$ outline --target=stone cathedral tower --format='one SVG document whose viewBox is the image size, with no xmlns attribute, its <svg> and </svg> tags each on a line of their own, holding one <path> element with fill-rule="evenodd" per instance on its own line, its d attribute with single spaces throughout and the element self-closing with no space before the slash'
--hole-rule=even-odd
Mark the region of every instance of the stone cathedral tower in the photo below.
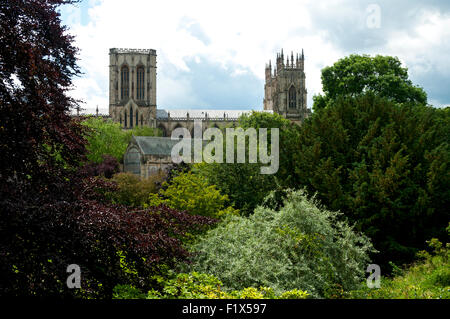
<svg viewBox="0 0 450 319">
<path fill-rule="evenodd" d="M 109 54 L 110 61 L 109 70 L 109 113 L 113 120 L 120 123 L 123 128 L 131 128 L 137 126 L 145 126 L 156 127 L 156 51 L 151 49 L 123 49 L 111 48 Z"/>
<path fill-rule="evenodd" d="M 275 113 L 277 113 L 294 122 L 299 123 L 311 113 L 307 106 L 307 92 L 305 84 L 304 61 L 304 53 L 294 55 L 296 60 L 291 52 L 290 60 L 288 55 L 285 63 L 283 51 L 277 54 L 276 63 L 272 74 L 272 66 L 270 60 L 265 70 L 265 81 L 264 110 L 271 110 Z"/>
</svg>

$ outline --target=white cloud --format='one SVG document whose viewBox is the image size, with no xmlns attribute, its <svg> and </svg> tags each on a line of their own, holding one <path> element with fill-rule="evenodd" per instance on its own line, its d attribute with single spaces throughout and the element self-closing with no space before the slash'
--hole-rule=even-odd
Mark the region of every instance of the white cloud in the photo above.
<svg viewBox="0 0 450 319">
<path fill-rule="evenodd" d="M 87 112 L 94 112 L 97 103 L 102 114 L 108 112 L 108 52 L 111 47 L 150 48 L 157 50 L 158 76 L 157 93 L 158 107 L 176 104 L 183 108 L 183 101 L 188 105 L 202 102 L 200 92 L 192 92 L 192 88 L 186 79 L 177 79 L 170 70 L 190 71 L 186 60 L 200 61 L 199 57 L 208 59 L 212 63 L 219 64 L 224 68 L 234 67 L 229 76 L 251 71 L 259 79 L 264 79 L 264 67 L 270 58 L 273 62 L 277 51 L 284 47 L 284 53 L 297 52 L 304 48 L 306 57 L 305 68 L 308 93 L 308 105 L 312 107 L 312 96 L 321 92 L 320 71 L 324 66 L 330 65 L 349 53 L 330 40 L 330 30 L 316 28 L 313 13 L 331 7 L 340 9 L 339 21 L 348 19 L 359 21 L 364 18 L 365 11 L 359 12 L 359 7 L 352 7 L 346 11 L 337 0 L 326 3 L 314 1 L 244 1 L 240 0 L 218 1 L 167 1 L 121 0 L 89 0 L 88 23 L 82 24 L 79 10 L 67 9 L 64 22 L 69 24 L 70 32 L 76 36 L 76 44 L 81 50 L 79 63 L 85 73 L 83 77 L 75 81 L 76 89 L 73 95 L 85 99 Z M 448 48 L 450 24 L 448 17 L 432 12 L 423 15 L 423 20 L 415 22 L 415 34 L 404 31 L 391 31 L 385 48 L 376 48 L 384 54 L 396 55 L 406 62 L 412 72 L 428 72 L 432 66 L 448 73 L 450 64 L 445 61 L 446 55 L 437 56 L 432 54 L 433 48 L 444 45 Z M 258 103 L 262 108 L 262 100 Z"/>
<path fill-rule="evenodd" d="M 399 56 L 407 65 L 411 65 L 411 70 L 418 75 L 432 71 L 436 71 L 441 73 L 450 74 L 450 65 L 447 53 L 442 55 L 442 51 L 446 52 L 450 52 L 450 16 L 441 15 L 439 12 L 423 12 L 421 20 L 415 21 L 412 32 L 402 31 L 393 32 L 386 46 L 386 51 L 392 54 Z"/>
<path fill-rule="evenodd" d="M 99 103 L 100 112 L 108 112 L 108 53 L 110 47 L 152 48 L 157 50 L 158 58 L 158 104 L 162 106 L 189 98 L 189 83 L 181 83 L 164 72 L 173 67 L 185 71 L 189 70 L 185 62 L 187 58 L 202 56 L 215 63 L 219 63 L 225 68 L 231 65 L 236 65 L 235 75 L 249 70 L 262 80 L 264 73 L 264 65 L 270 59 L 274 59 L 277 50 L 283 47 L 297 51 L 304 47 L 308 56 L 313 57 L 313 50 L 321 51 L 321 48 L 311 48 L 300 35 L 292 37 L 292 30 L 311 27 L 311 22 L 305 6 L 295 1 L 286 2 L 279 10 L 283 11 L 282 16 L 274 11 L 274 3 L 270 1 L 229 1 L 225 2 L 201 1 L 166 1 L 162 2 L 129 0 L 125 2 L 116 0 L 92 1 L 89 11 L 89 23 L 82 26 L 79 11 L 71 9 L 72 16 L 64 21 L 70 24 L 70 33 L 76 35 L 76 44 L 81 50 L 79 63 L 85 73 L 81 80 L 75 80 L 76 89 L 74 93 L 76 97 L 85 98 L 87 112 L 95 110 L 95 103 Z M 209 40 L 206 46 L 204 39 L 198 38 L 192 30 L 193 25 Z"/>
</svg>

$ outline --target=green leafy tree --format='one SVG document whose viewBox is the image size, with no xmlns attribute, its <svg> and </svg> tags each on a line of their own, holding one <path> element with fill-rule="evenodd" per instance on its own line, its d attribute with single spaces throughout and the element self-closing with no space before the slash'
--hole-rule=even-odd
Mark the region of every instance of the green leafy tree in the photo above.
<svg viewBox="0 0 450 319">
<path fill-rule="evenodd" d="M 322 70 L 322 82 L 324 95 L 317 95 L 313 98 L 314 102 L 313 109 L 316 111 L 325 107 L 340 96 L 355 96 L 370 91 L 399 103 L 412 102 L 417 102 L 425 105 L 427 101 L 427 95 L 423 89 L 413 85 L 408 76 L 407 68 L 402 67 L 400 60 L 396 57 L 376 55 L 374 58 L 367 55 L 351 55 L 341 59 L 332 66 L 326 67 Z"/>
<path fill-rule="evenodd" d="M 131 137 L 131 135 L 138 136 L 162 136 L 161 130 L 147 126 L 137 126 L 130 130 L 127 130 L 126 132 L 130 139 Z"/>
<path fill-rule="evenodd" d="M 310 193 L 316 193 L 321 202 L 330 209 L 339 210 L 361 230 L 373 240 L 375 247 L 379 251 L 377 263 L 384 264 L 391 260 L 400 263 L 411 261 L 418 249 L 422 249 L 427 238 L 444 236 L 443 226 L 447 223 L 450 194 L 449 151 L 450 124 L 449 109 L 438 109 L 416 104 L 407 104 L 399 105 L 391 101 L 369 94 L 354 98 L 338 98 L 333 106 L 313 115 L 302 127 L 297 145 L 298 149 L 293 156 L 296 163 L 295 174 L 296 187 L 306 187 Z"/>
<path fill-rule="evenodd" d="M 110 155 L 117 159 L 120 163 L 122 159 L 132 135 L 139 136 L 156 136 L 160 135 L 159 130 L 148 127 L 138 127 L 131 130 L 123 130 L 118 122 L 116 123 L 109 119 L 107 120 L 101 118 L 89 117 L 82 122 L 89 130 L 87 136 L 88 143 L 87 148 L 88 151 L 87 158 L 90 162 L 99 163 L 103 161 L 103 155 Z"/>
<path fill-rule="evenodd" d="M 339 213 L 329 211 L 318 207 L 316 201 L 308 198 L 303 191 L 292 191 L 287 194 L 283 207 L 276 211 L 260 205 L 250 217 L 230 217 L 228 221 L 211 230 L 199 241 L 193 245 L 194 257 L 190 270 L 200 272 L 207 272 L 219 278 L 225 286 L 234 289 L 242 289 L 246 287 L 272 287 L 277 294 L 287 290 L 298 289 L 305 291 L 313 297 L 324 297 L 330 289 L 339 286 L 346 290 L 355 289 L 362 279 L 369 260 L 368 254 L 373 248 L 367 237 L 354 231 L 347 223 L 338 219 Z"/>
<path fill-rule="evenodd" d="M 238 214 L 237 210 L 227 205 L 228 201 L 227 195 L 222 195 L 217 188 L 213 185 L 208 184 L 207 180 L 202 176 L 188 171 L 175 176 L 170 182 L 170 184 L 163 185 L 158 194 L 150 194 L 149 199 L 149 205 L 154 206 L 162 204 L 175 209 L 186 211 L 194 215 L 200 215 L 209 217 L 220 218 L 232 214 Z"/>
<path fill-rule="evenodd" d="M 222 193 L 228 195 L 230 202 L 244 215 L 252 214 L 255 207 L 262 203 L 264 199 L 270 191 L 282 187 L 290 186 L 292 182 L 292 178 L 291 174 L 295 166 L 293 159 L 290 155 L 294 152 L 295 144 L 298 134 L 299 127 L 278 114 L 273 114 L 262 112 L 253 112 L 250 114 L 244 114 L 239 119 L 238 126 L 244 129 L 253 128 L 257 129 L 262 128 L 267 128 L 268 138 L 268 149 L 270 150 L 271 133 L 270 128 L 279 128 L 279 168 L 277 174 L 261 174 L 260 167 L 266 164 L 256 163 L 257 164 L 248 163 L 226 163 L 224 158 L 224 163 L 203 164 L 195 167 L 202 175 L 206 176 L 210 184 L 216 185 Z M 246 146 L 246 154 L 248 154 L 248 142 Z"/>
<path fill-rule="evenodd" d="M 88 151 L 87 158 L 90 162 L 99 163 L 103 160 L 103 155 L 107 154 L 112 156 L 120 162 L 126 149 L 128 142 L 128 136 L 123 132 L 119 123 L 115 123 L 110 120 L 104 120 L 100 118 L 90 117 L 83 121 L 82 123 L 90 129 L 87 138 L 88 142 L 87 149 Z"/>
<path fill-rule="evenodd" d="M 240 164 L 224 163 L 213 163 L 198 166 L 202 175 L 207 176 L 209 185 L 217 185 L 217 188 L 220 189 L 221 193 L 226 194 L 229 199 L 230 204 L 237 208 L 243 216 L 252 214 L 255 207 L 262 202 L 267 193 L 274 187 L 275 181 L 272 175 L 261 175 L 259 165 L 244 163 Z"/>
</svg>

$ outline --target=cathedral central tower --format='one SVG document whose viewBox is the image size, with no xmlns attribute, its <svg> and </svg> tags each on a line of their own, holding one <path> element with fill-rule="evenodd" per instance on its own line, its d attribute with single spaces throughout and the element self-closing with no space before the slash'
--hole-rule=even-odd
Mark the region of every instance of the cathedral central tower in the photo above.
<svg viewBox="0 0 450 319">
<path fill-rule="evenodd" d="M 138 126 L 146 126 L 155 127 L 156 111 L 156 51 L 151 49 L 123 49 L 111 48 L 109 54 L 110 63 L 109 66 L 110 71 L 109 81 L 109 113 L 114 120 L 119 123 L 125 128 L 132 128 Z"/>
</svg>

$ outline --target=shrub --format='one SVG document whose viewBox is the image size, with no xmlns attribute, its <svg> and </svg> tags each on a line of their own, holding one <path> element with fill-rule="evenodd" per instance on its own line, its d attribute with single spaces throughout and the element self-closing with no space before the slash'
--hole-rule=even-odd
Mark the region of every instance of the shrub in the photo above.
<svg viewBox="0 0 450 319">
<path fill-rule="evenodd" d="M 149 195 L 157 192 L 157 182 L 162 178 L 162 174 L 153 175 L 146 178 L 142 178 L 134 174 L 126 172 L 127 173 L 118 173 L 113 176 L 113 181 L 117 182 L 118 189 L 114 192 L 110 194 L 114 202 L 125 205 L 135 207 L 143 206 L 148 200 Z"/>
<path fill-rule="evenodd" d="M 264 198 L 273 188 L 275 181 L 273 175 L 264 175 L 260 173 L 261 164 L 243 163 L 216 163 L 204 164 L 196 166 L 199 173 L 207 178 L 209 184 L 214 185 L 219 189 L 221 193 L 227 195 L 231 204 L 239 210 L 241 214 L 247 216 L 251 214 L 256 206 L 260 204 Z"/>
<path fill-rule="evenodd" d="M 146 295 L 140 291 L 140 290 L 135 287 L 131 285 L 118 285 L 114 287 L 113 292 L 113 298 L 116 299 L 145 299 Z"/>
<path fill-rule="evenodd" d="M 150 299 L 303 299 L 308 297 L 308 293 L 297 289 L 286 292 L 278 296 L 274 293 L 273 289 L 265 287 L 256 288 L 248 287 L 241 290 L 227 291 L 220 280 L 216 277 L 212 275 L 194 272 L 189 273 L 182 273 L 174 275 L 170 279 L 159 277 L 159 282 L 162 288 L 159 290 L 153 289 L 147 292 L 147 296 L 138 289 L 130 285 L 119 285 L 114 288 L 114 298 L 119 299 L 141 299 L 145 298 Z"/>
<path fill-rule="evenodd" d="M 149 205 L 155 206 L 163 204 L 178 210 L 184 210 L 192 214 L 218 218 L 233 214 L 237 214 L 237 211 L 231 207 L 226 207 L 229 198 L 225 195 L 221 195 L 214 185 L 209 185 L 205 177 L 188 171 L 177 175 L 171 179 L 171 184 L 167 183 L 163 185 L 159 192 L 159 196 L 152 194 L 149 199 Z"/>
<path fill-rule="evenodd" d="M 347 298 L 386 299 L 450 299 L 450 266 L 449 262 L 450 250 L 450 244 L 448 243 L 444 246 L 438 239 L 433 239 L 428 242 L 429 247 L 433 249 L 433 252 L 422 251 L 418 253 L 418 257 L 423 260 L 418 261 L 402 270 L 400 274 L 392 278 L 386 277 L 381 277 L 381 287 L 378 289 L 368 289 L 365 282 L 361 284 L 360 289 L 352 291 L 347 294 Z"/>
<path fill-rule="evenodd" d="M 10 226 L 6 229 L 2 225 L 3 244 L 9 253 L 2 252 L 1 294 L 39 296 L 74 294 L 83 297 L 111 298 L 114 285 L 127 282 L 141 288 L 150 289 L 155 283 L 150 277 L 161 272 L 159 265 L 164 264 L 173 267 L 176 261 L 185 260 L 188 254 L 184 247 L 183 242 L 189 232 L 198 231 L 204 226 L 213 224 L 213 220 L 199 216 L 194 216 L 165 207 L 155 207 L 132 211 L 123 206 L 112 205 L 102 198 L 104 180 L 92 178 L 77 182 L 71 194 L 73 199 L 42 202 L 40 206 L 36 205 L 16 208 L 12 206 L 2 212 L 2 222 Z M 82 289 L 68 289 L 65 283 L 67 278 L 66 267 L 73 263 L 79 265 L 82 272 Z"/>
<path fill-rule="evenodd" d="M 434 270 L 430 276 L 428 281 L 431 285 L 435 286 L 446 287 L 450 287 L 450 265 L 446 264 L 444 267 L 440 267 Z"/>
<path fill-rule="evenodd" d="M 307 292 L 297 289 L 292 289 L 294 290 L 284 292 L 284 293 L 280 295 L 280 299 L 303 299 L 307 298 L 308 294 Z"/>
<path fill-rule="evenodd" d="M 190 171 L 191 171 L 191 164 L 188 164 L 184 162 L 180 162 L 182 163 L 175 163 L 169 164 L 163 179 L 157 183 L 158 189 L 163 189 L 163 190 L 167 189 L 168 186 L 172 184 L 172 182 L 173 178 L 174 178 L 182 173 L 186 173 Z"/>
<path fill-rule="evenodd" d="M 278 211 L 259 206 L 251 217 L 229 217 L 225 223 L 210 231 L 191 248 L 195 253 L 190 267 L 191 271 L 207 272 L 216 276 L 228 287 L 235 289 L 264 286 L 271 287 L 278 293 L 299 288 L 315 297 L 323 296 L 327 290 L 338 284 L 346 290 L 354 289 L 363 277 L 368 261 L 368 253 L 373 250 L 369 239 L 363 235 L 355 232 L 347 223 L 339 220 L 339 214 L 318 207 L 315 199 L 308 199 L 303 191 L 288 191 L 283 207 Z"/>
</svg>

